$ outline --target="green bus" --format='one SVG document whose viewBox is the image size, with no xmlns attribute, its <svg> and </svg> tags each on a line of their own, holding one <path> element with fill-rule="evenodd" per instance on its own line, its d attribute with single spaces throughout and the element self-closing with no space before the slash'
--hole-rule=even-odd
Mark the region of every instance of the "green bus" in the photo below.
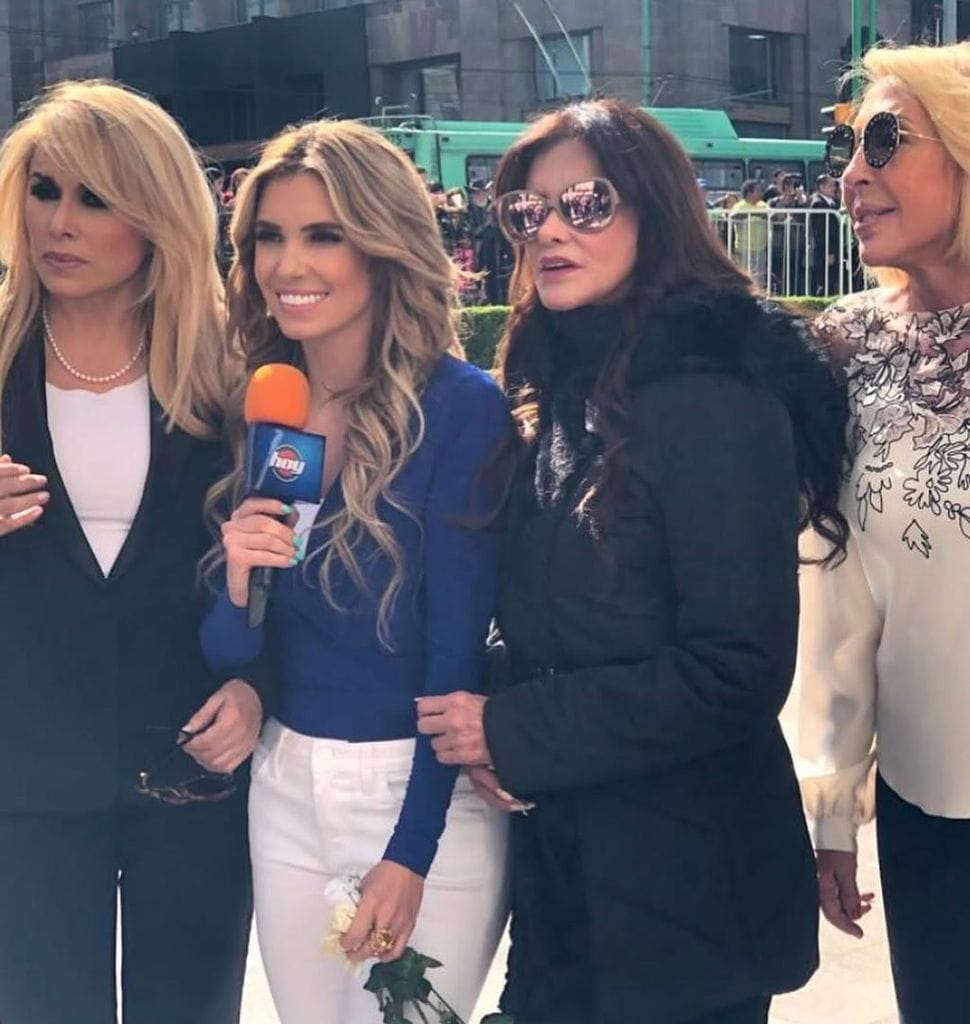
<svg viewBox="0 0 970 1024">
<path fill-rule="evenodd" d="M 776 167 L 799 174 L 810 191 L 816 177 L 824 171 L 823 158 L 824 142 L 820 140 L 779 140 L 739 137 L 726 113 L 719 110 L 657 107 L 648 111 L 675 134 L 693 161 L 697 175 L 708 182 L 712 199 L 729 192 L 739 192 L 743 181 L 749 178 L 759 179 L 767 183 Z M 430 179 L 438 181 L 448 190 L 467 186 L 474 178 L 490 182 L 502 153 L 528 127 L 523 123 L 436 120 L 428 115 L 373 116 L 364 120 L 409 154 L 417 165 L 426 168 Z"/>
</svg>

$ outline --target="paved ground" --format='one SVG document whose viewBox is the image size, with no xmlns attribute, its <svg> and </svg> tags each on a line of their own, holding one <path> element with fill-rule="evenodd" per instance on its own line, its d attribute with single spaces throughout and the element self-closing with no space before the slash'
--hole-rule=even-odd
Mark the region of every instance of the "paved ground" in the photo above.
<svg viewBox="0 0 970 1024">
<path fill-rule="evenodd" d="M 860 850 L 860 887 L 878 893 L 874 908 L 864 921 L 865 937 L 857 941 L 838 932 L 823 921 L 820 932 L 822 967 L 809 984 L 798 992 L 777 998 L 772 1007 L 772 1024 L 897 1024 L 891 981 L 875 854 L 874 829 L 870 826 L 862 832 Z M 279 1024 L 268 989 L 254 940 L 247 976 L 242 1024 Z M 481 1014 L 493 1010 L 500 991 L 504 969 L 504 948 L 500 948 L 495 964 L 471 1024 L 476 1024 Z M 794 705 L 791 701 L 781 718 L 790 742 L 795 732 Z M 342 1024 L 335 1021 L 327 1021 L 321 1012 L 321 1024 Z"/>
</svg>

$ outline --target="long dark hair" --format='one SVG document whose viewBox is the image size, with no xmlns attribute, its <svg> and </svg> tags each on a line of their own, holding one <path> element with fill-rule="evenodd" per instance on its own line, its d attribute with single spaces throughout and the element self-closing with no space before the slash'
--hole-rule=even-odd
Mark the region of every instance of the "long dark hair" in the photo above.
<svg viewBox="0 0 970 1024">
<path fill-rule="evenodd" d="M 534 159 L 563 141 L 578 140 L 594 154 L 603 172 L 638 217 L 637 252 L 630 291 L 621 303 L 619 334 L 599 370 L 590 398 L 598 413 L 597 428 L 604 450 L 599 474 L 577 507 L 577 514 L 607 523 L 611 517 L 613 499 L 626 470 L 627 414 L 631 398 L 629 379 L 632 360 L 653 312 L 669 297 L 697 288 L 755 296 L 753 281 L 735 265 L 711 228 L 690 160 L 673 135 L 651 115 L 622 100 L 608 99 L 567 106 L 538 120 L 505 154 L 494 177 L 496 196 L 524 187 Z M 518 433 L 504 455 L 526 456 L 537 435 L 543 395 L 548 394 L 552 372 L 550 353 L 552 316 L 541 304 L 522 246 L 518 246 L 510 291 L 512 311 L 497 353 L 497 376 L 508 397 Z M 849 529 L 837 506 L 841 471 L 842 451 L 822 451 L 813 443 L 810 458 L 800 457 L 798 468 L 803 498 L 803 527 L 812 524 L 834 545 L 833 558 L 843 553 Z"/>
</svg>

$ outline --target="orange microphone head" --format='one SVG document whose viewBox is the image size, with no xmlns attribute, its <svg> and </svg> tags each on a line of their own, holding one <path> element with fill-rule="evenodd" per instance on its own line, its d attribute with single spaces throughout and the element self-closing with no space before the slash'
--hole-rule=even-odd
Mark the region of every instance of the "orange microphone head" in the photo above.
<svg viewBox="0 0 970 1024">
<path fill-rule="evenodd" d="M 274 363 L 261 366 L 253 373 L 246 391 L 244 407 L 244 418 L 247 423 L 270 423 L 302 431 L 305 427 L 309 412 L 310 389 L 308 380 L 303 372 L 291 365 Z"/>
</svg>

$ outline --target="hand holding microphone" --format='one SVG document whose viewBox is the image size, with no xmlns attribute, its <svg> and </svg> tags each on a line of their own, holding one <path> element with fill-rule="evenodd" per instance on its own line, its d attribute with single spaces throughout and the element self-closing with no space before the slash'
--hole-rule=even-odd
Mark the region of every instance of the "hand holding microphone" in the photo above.
<svg viewBox="0 0 970 1024">
<path fill-rule="evenodd" d="M 268 364 L 256 370 L 246 390 L 244 415 L 249 427 L 246 452 L 245 490 L 247 497 L 222 529 L 227 562 L 227 584 L 230 600 L 238 606 L 248 605 L 251 628 L 263 622 L 273 569 L 293 567 L 302 558 L 292 532 L 297 518 L 292 506 L 295 501 L 319 502 L 321 498 L 325 444 L 324 437 L 303 432 L 309 414 L 309 384 L 303 372 L 287 364 Z"/>
<path fill-rule="evenodd" d="M 272 498 L 251 497 L 245 499 L 222 526 L 222 536 L 227 565 L 227 587 L 230 600 L 239 607 L 247 606 L 249 598 L 249 583 L 252 570 L 259 568 L 289 568 L 299 563 L 293 528 L 297 517 L 291 506 Z"/>
</svg>

